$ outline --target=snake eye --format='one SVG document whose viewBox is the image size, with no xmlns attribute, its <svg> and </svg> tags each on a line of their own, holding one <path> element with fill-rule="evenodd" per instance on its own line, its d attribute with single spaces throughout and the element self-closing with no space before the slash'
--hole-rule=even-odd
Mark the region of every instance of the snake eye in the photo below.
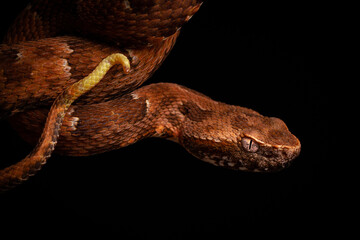
<svg viewBox="0 0 360 240">
<path fill-rule="evenodd" d="M 242 137 L 241 144 L 242 142 L 242 146 L 246 151 L 251 152 L 256 152 L 259 148 L 258 142 L 257 144 L 254 140 L 253 140 L 249 138 L 245 138 L 247 137 L 243 138 Z"/>
</svg>

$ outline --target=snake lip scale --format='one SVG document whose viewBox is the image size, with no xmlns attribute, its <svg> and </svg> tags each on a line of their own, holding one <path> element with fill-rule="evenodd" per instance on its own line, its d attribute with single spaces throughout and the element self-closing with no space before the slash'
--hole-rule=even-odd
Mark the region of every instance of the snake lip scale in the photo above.
<svg viewBox="0 0 360 240">
<path fill-rule="evenodd" d="M 174 83 L 157 83 L 140 87 L 156 70 L 166 58 L 174 45 L 182 27 L 200 8 L 202 1 L 195 0 L 173 1 L 158 0 L 140 1 L 91 0 L 87 1 L 32 0 L 14 22 L 0 47 L 0 117 L 8 119 L 21 137 L 31 144 L 37 144 L 33 151 L 21 161 L 0 171 L 0 190 L 9 189 L 23 182 L 40 170 L 53 151 L 63 155 L 76 156 L 87 156 L 104 152 L 127 146 L 147 137 L 160 137 L 177 142 L 195 157 L 214 165 L 237 170 L 256 172 L 272 172 L 284 169 L 299 155 L 301 147 L 300 141 L 290 132 L 283 121 L 274 117 L 266 117 L 253 110 L 216 101 L 196 91 Z"/>
</svg>

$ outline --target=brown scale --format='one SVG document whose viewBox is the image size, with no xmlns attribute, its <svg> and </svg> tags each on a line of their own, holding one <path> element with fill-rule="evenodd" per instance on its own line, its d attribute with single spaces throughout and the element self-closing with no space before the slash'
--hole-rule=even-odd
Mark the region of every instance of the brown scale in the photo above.
<svg viewBox="0 0 360 240">
<path fill-rule="evenodd" d="M 110 54 L 119 52 L 125 54 L 131 62 L 131 72 L 125 76 L 119 67 L 113 67 L 99 85 L 78 100 L 77 104 L 88 104 L 106 101 L 125 94 L 133 90 L 143 83 L 157 68 L 168 54 L 174 44 L 180 28 L 200 7 L 200 3 L 196 1 L 107 1 L 33 0 L 20 14 L 10 28 L 4 40 L 4 44 L 0 46 L 0 117 L 4 118 L 15 113 L 44 106 L 50 106 L 56 98 L 69 86 L 92 72 L 96 65 Z M 63 104 L 68 96 L 53 106 L 53 110 L 48 116 L 46 132 L 43 132 L 41 144 L 23 160 L 16 164 L 0 171 L 0 190 L 9 188 L 25 180 L 37 171 L 50 155 L 57 141 L 57 133 L 61 123 Z M 65 36 L 70 34 L 82 37 Z M 99 141 L 99 145 L 107 144 Z"/>
<path fill-rule="evenodd" d="M 32 0 L 28 6 L 18 17 L 10 28 L 4 42 L 0 47 L 0 117 L 10 116 L 13 125 L 22 137 L 31 143 L 36 143 L 40 135 L 45 144 L 39 146 L 23 161 L 12 166 L 10 170 L 0 170 L 0 190 L 18 184 L 36 172 L 50 155 L 57 141 L 56 151 L 61 154 L 80 156 L 95 154 L 126 146 L 148 137 L 162 137 L 178 142 L 193 155 L 215 165 L 248 171 L 273 171 L 285 168 L 300 152 L 300 143 L 280 119 L 264 117 L 255 111 L 214 101 L 198 92 L 175 84 L 162 83 L 154 84 L 137 89 L 161 64 L 174 45 L 180 28 L 201 7 L 201 1 L 193 0 L 174 1 L 162 0 L 136 0 L 132 1 L 98 0 L 79 1 L 67 0 Z M 99 62 L 109 55 L 118 52 L 123 54 L 131 61 L 131 71 L 125 75 L 120 66 L 113 67 L 98 85 L 80 97 L 68 110 L 62 124 L 61 115 L 62 104 L 55 104 L 48 115 L 48 110 L 55 98 L 63 94 L 64 89 L 91 73 Z M 46 119 L 46 130 L 41 134 Z M 32 155 L 38 155 L 38 161 Z"/>
<path fill-rule="evenodd" d="M 100 61 L 112 53 L 119 52 L 118 48 L 76 37 L 56 37 L 18 44 L 6 45 L 1 45 L 0 50 L 0 81 L 2 91 L 0 91 L 0 115 L 8 115 L 12 112 L 22 111 L 24 109 L 35 108 L 39 106 L 49 106 L 56 97 L 68 86 L 88 75 L 97 65 Z M 177 33 L 160 42 L 151 47 L 131 50 L 119 50 L 131 60 L 131 69 L 129 74 L 124 74 L 121 70 L 122 66 L 114 66 L 97 86 L 88 93 L 83 95 L 77 102 L 77 104 L 90 104 L 109 100 L 131 91 L 136 88 L 149 78 L 166 57 L 175 43 L 178 33 Z"/>
<path fill-rule="evenodd" d="M 231 168 L 252 171 L 272 171 L 283 169 L 299 154 L 300 144 L 296 137 L 289 132 L 286 126 L 280 119 L 265 117 L 254 111 L 243 107 L 229 105 L 215 101 L 201 94 L 178 85 L 169 83 L 159 83 L 142 87 L 122 97 L 106 102 L 90 105 L 73 106 L 68 112 L 61 129 L 57 146 L 55 151 L 63 155 L 84 156 L 100 153 L 127 146 L 147 137 L 160 137 L 170 139 L 179 143 L 195 156 L 205 161 L 218 165 Z M 36 143 L 47 115 L 48 110 L 40 109 L 16 115 L 12 119 L 12 123 L 22 137 L 31 144 Z M 243 148 L 242 139 L 249 137 L 251 132 L 258 142 L 259 150 L 253 153 Z M 89 118 L 89 111 L 97 118 Z"/>
</svg>

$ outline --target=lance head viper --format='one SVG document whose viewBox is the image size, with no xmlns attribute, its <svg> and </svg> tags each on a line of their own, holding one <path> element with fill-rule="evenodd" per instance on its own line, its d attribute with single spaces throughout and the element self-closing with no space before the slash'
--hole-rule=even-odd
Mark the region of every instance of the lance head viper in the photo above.
<svg viewBox="0 0 360 240">
<path fill-rule="evenodd" d="M 0 47 L 1 79 L 1 116 L 10 116 L 13 124 L 21 135 L 30 142 L 34 142 L 34 136 L 39 136 L 50 105 L 65 89 L 91 73 L 98 63 L 107 56 L 115 52 L 122 52 L 130 61 L 131 69 L 127 75 L 118 67 L 113 67 L 95 87 L 80 97 L 64 116 L 63 125 L 59 124 L 59 140 L 49 137 L 49 141 L 58 142 L 55 150 L 62 154 L 83 156 L 102 152 L 126 146 L 146 137 L 161 137 L 173 140 L 179 143 L 193 155 L 209 163 L 234 169 L 249 171 L 274 171 L 285 168 L 300 153 L 300 142 L 288 129 L 280 119 L 263 116 L 253 110 L 214 101 L 202 94 L 176 84 L 164 83 L 154 84 L 138 88 L 159 66 L 169 53 L 175 42 L 182 24 L 190 19 L 200 6 L 200 1 L 169 1 L 165 4 L 161 1 L 103 1 L 99 7 L 95 1 L 56 1 L 34 0 L 20 15 L 10 29 L 4 44 Z M 66 32 L 73 36 L 61 36 Z"/>
</svg>

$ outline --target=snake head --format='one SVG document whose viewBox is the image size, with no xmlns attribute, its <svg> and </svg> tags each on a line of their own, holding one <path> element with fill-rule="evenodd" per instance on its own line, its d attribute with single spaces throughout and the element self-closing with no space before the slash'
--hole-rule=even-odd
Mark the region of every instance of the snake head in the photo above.
<svg viewBox="0 0 360 240">
<path fill-rule="evenodd" d="M 238 146 L 239 150 L 237 156 L 241 165 L 239 169 L 247 171 L 261 171 L 259 172 L 275 171 L 283 169 L 289 165 L 291 161 L 299 155 L 301 147 L 300 141 L 290 132 L 284 122 L 278 118 L 270 117 L 262 117 L 257 119 L 257 124 L 243 129 L 242 130 L 238 138 Z"/>
<path fill-rule="evenodd" d="M 196 125 L 193 121 L 191 130 L 185 130 L 180 140 L 181 144 L 193 155 L 200 159 L 215 165 L 238 170 L 256 172 L 271 172 L 281 170 L 289 166 L 289 163 L 299 155 L 301 146 L 299 141 L 288 129 L 284 122 L 278 118 L 270 117 L 265 117 L 254 111 L 246 108 L 231 106 L 230 109 L 215 114 L 219 120 L 215 121 L 202 122 L 206 129 Z M 196 137 L 196 133 L 193 132 L 198 129 L 203 133 L 207 133 Z"/>
</svg>

